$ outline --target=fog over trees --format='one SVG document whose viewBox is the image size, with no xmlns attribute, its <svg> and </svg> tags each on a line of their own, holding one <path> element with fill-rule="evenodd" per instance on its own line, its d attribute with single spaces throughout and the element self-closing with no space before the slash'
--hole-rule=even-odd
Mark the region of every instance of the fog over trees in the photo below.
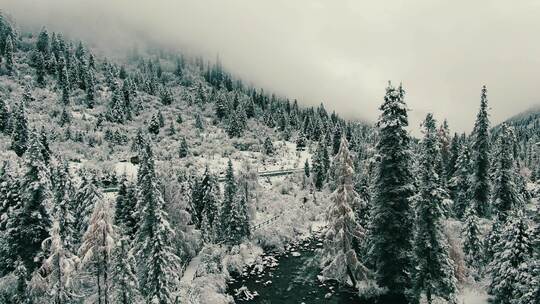
<svg viewBox="0 0 540 304">
<path fill-rule="evenodd" d="M 540 300 L 540 215 L 540 111 L 531 110 L 515 116 L 508 115 L 500 125 L 492 116 L 497 92 L 481 82 L 469 83 L 476 88 L 474 110 L 463 108 L 459 114 L 471 118 L 470 133 L 456 131 L 451 118 L 426 112 L 419 130 L 411 132 L 410 96 L 406 83 L 390 82 L 378 89 L 377 122 L 371 123 L 341 115 L 323 102 L 314 106 L 253 85 L 250 78 L 240 77 L 218 60 L 173 50 L 157 43 L 151 47 L 125 48 L 123 56 L 106 54 L 83 39 L 44 27 L 32 32 L 5 14 L 0 19 L 0 303 L 202 303 L 217 304 L 250 301 L 256 303 L 470 303 L 531 304 Z M 317 87 L 317 83 L 305 78 L 306 85 Z"/>
</svg>

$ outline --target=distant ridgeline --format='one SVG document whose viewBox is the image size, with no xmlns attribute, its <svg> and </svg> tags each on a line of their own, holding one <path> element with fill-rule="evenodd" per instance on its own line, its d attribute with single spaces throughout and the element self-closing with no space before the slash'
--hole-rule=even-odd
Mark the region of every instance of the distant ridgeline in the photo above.
<svg viewBox="0 0 540 304">
<path fill-rule="evenodd" d="M 540 106 L 537 106 L 514 116 L 505 121 L 507 125 L 512 127 L 516 141 L 514 151 L 519 161 L 525 166 L 532 169 L 538 168 L 536 172 L 532 172 L 534 177 L 540 173 L 540 159 L 539 155 L 540 147 Z M 496 140 L 500 134 L 502 124 L 495 126 L 492 130 L 493 140 Z"/>
</svg>

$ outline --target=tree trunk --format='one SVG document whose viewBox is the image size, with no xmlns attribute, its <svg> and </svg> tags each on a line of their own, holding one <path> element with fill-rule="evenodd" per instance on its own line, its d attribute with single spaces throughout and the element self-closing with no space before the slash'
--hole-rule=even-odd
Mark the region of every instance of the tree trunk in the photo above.
<svg viewBox="0 0 540 304">
<path fill-rule="evenodd" d="M 108 288 L 109 290 L 108 283 L 108 260 L 107 251 L 104 251 L 103 256 L 103 260 L 104 274 L 103 272 L 104 280 L 104 304 L 108 304 Z M 103 243 L 105 243 L 106 238 L 105 231 L 103 233 Z"/>
<path fill-rule="evenodd" d="M 353 272 L 351 270 L 349 265 L 347 265 L 347 272 L 355 289 L 357 286 L 357 281 L 355 277 Z"/>
<path fill-rule="evenodd" d="M 99 304 L 103 303 L 101 301 L 101 284 L 100 280 L 101 274 L 101 268 L 98 264 L 97 269 L 97 278 L 98 296 L 98 304 Z"/>
<path fill-rule="evenodd" d="M 58 282 L 57 293 L 55 301 L 55 303 L 60 304 L 61 304 L 61 298 L 62 280 L 62 275 L 60 258 L 57 254 L 56 262 L 57 264 L 56 266 L 58 270 Z"/>
</svg>

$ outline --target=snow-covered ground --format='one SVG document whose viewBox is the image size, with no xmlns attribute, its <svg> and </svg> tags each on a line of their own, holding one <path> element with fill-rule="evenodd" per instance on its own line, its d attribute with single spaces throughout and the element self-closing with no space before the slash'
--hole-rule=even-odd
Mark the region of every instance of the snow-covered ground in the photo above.
<svg viewBox="0 0 540 304">
<path fill-rule="evenodd" d="M 482 289 L 466 287 L 459 296 L 458 301 L 459 304 L 485 304 L 489 303 L 488 301 L 488 297 L 487 293 Z"/>
</svg>

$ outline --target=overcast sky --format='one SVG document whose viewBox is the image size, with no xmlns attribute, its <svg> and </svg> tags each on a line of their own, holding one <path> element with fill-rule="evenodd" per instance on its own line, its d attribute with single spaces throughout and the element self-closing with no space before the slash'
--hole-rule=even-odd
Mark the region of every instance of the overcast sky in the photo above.
<svg viewBox="0 0 540 304">
<path fill-rule="evenodd" d="M 302 105 L 325 103 L 328 109 L 336 111 L 346 117 L 376 121 L 387 81 L 402 82 L 407 92 L 406 101 L 410 109 L 411 124 L 415 129 L 427 112 L 434 112 L 437 119 L 448 118 L 450 126 L 455 131 L 470 131 L 478 108 L 481 85 L 487 84 L 492 122 L 496 123 L 540 103 L 537 89 L 540 82 L 540 1 L 525 0 L 513 1 L 504 0 L 484 1 L 457 0 L 451 1 L 427 0 L 423 1 L 269 0 L 47 0 L 0 0 L 0 7 L 12 15 L 20 25 L 46 25 L 51 30 L 65 32 L 73 36 L 118 49 L 131 47 L 143 41 L 151 41 L 211 58 L 219 55 L 224 66 L 247 81 L 291 98 L 297 98 Z"/>
</svg>

